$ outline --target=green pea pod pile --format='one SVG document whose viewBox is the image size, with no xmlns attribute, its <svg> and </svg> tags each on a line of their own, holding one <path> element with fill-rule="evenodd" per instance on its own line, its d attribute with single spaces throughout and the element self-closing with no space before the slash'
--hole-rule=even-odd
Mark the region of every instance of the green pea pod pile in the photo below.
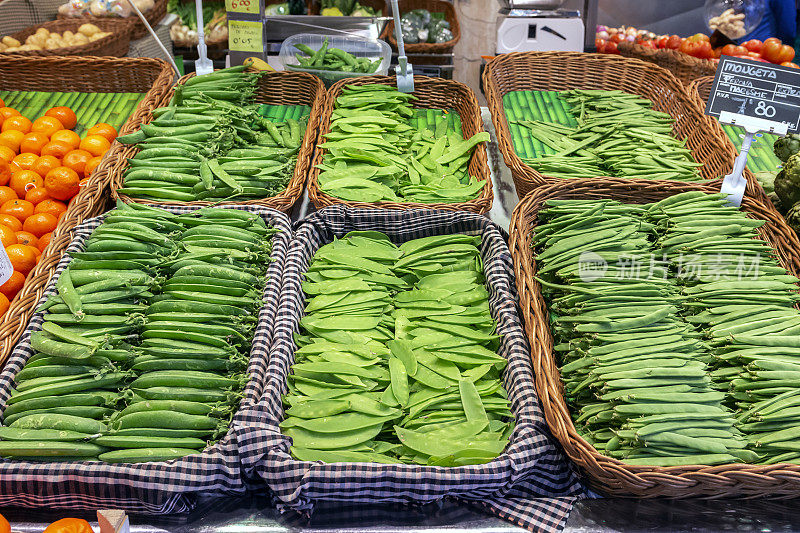
<svg viewBox="0 0 800 533">
<path fill-rule="evenodd" d="M 0 434 L 0 456 L 28 460 L 99 460 L 112 463 L 166 460 L 200 452 L 211 441 L 225 433 L 245 382 L 246 369 L 271 247 L 270 241 L 275 232 L 256 214 L 226 209 L 203 209 L 181 215 L 138 204 L 120 204 L 91 235 L 59 277 L 54 294 L 40 308 L 46 312 L 41 330 L 30 335 L 33 354 L 16 377 L 16 386 L 5 406 Z"/>
<path fill-rule="evenodd" d="M 353 232 L 317 250 L 303 283 L 307 304 L 286 397 L 286 418 L 281 424 L 284 433 L 293 439 L 292 456 L 303 461 L 404 463 L 446 466 L 487 463 L 502 453 L 515 426 L 500 374 L 507 361 L 496 353 L 500 340 L 491 317 L 476 238 L 465 235 L 448 235 L 408 241 L 398 248 L 383 234 L 375 232 Z"/>
<path fill-rule="evenodd" d="M 364 57 L 357 57 L 341 49 L 328 46 L 327 36 L 318 50 L 314 50 L 305 44 L 294 44 L 298 52 L 294 54 L 300 65 L 287 64 L 286 67 L 292 70 L 303 70 L 307 69 L 336 71 L 360 73 L 375 73 L 382 63 L 382 57 L 374 60 Z"/>
<path fill-rule="evenodd" d="M 759 455 L 758 463 L 800 462 L 796 428 L 800 422 L 800 313 L 796 307 L 800 297 L 797 284 L 799 280 L 783 268 L 766 242 L 754 238 L 763 221 L 748 218 L 742 211 L 725 205 L 725 201 L 717 196 L 707 197 L 686 194 L 669 204 L 653 208 L 650 216 L 656 220 L 662 233 L 659 243 L 678 270 L 689 321 L 701 329 L 713 355 L 713 378 L 718 389 L 727 392 L 727 403 L 737 410 L 737 427 L 745 433 L 750 448 Z"/>
<path fill-rule="evenodd" d="M 654 225 L 644 220 L 645 208 L 611 201 L 564 200 L 548 202 L 536 231 L 538 274 L 551 308 L 552 330 L 557 342 L 555 349 L 564 361 L 561 370 L 568 402 L 574 407 L 574 420 L 580 434 L 601 452 L 629 463 L 668 466 L 688 464 L 721 464 L 750 459 L 755 455 L 744 450 L 746 444 L 734 426 L 734 416 L 723 404 L 724 394 L 715 390 L 707 371 L 708 353 L 700 335 L 679 316 L 681 296 L 678 284 L 667 276 L 668 266 L 657 261 L 652 244 Z M 645 272 L 625 271 L 633 262 L 653 268 Z M 587 258 L 608 266 L 597 270 L 586 270 Z"/>
<path fill-rule="evenodd" d="M 535 235 L 539 273 L 551 311 L 552 328 L 563 363 L 561 373 L 578 432 L 604 453 L 632 464 L 660 465 L 715 464 L 740 461 L 765 464 L 800 461 L 796 428 L 800 418 L 799 372 L 800 318 L 797 278 L 786 272 L 767 243 L 755 237 L 763 223 L 728 205 L 723 195 L 689 191 L 643 207 L 609 201 L 549 201 Z"/>
<path fill-rule="evenodd" d="M 672 133 L 673 119 L 669 114 L 653 110 L 651 101 L 620 91 L 586 90 L 572 90 L 561 92 L 513 91 L 504 99 L 506 112 L 516 138 L 515 145 L 523 160 L 543 174 L 562 178 L 581 178 L 603 176 L 690 181 L 702 180 L 698 170 L 702 165 L 694 160 L 684 141 L 677 140 Z M 544 98 L 557 101 L 545 105 Z"/>
<path fill-rule="evenodd" d="M 319 146 L 327 151 L 318 179 L 321 189 L 332 196 L 350 201 L 368 202 L 389 201 L 395 202 L 448 203 L 465 202 L 478 197 L 486 181 L 469 177 L 468 167 L 473 151 L 478 144 L 489 140 L 489 134 L 483 131 L 467 139 L 449 129 L 447 116 L 443 111 L 436 119 L 435 129 L 425 128 L 416 129 L 410 125 L 415 114 L 409 102 L 416 98 L 386 85 L 346 85 L 337 99 L 331 119 L 330 131 Z"/>
<path fill-rule="evenodd" d="M 178 85 L 169 106 L 154 110 L 154 120 L 134 133 L 117 139 L 124 144 L 138 144 L 141 150 L 131 159 L 124 175 L 124 187 L 118 191 L 131 197 L 165 201 L 218 201 L 232 199 L 253 199 L 275 196 L 285 189 L 292 176 L 306 126 L 307 117 L 286 117 L 282 123 L 262 117 L 254 100 L 260 73 L 243 73 L 244 67 L 233 67 L 187 80 L 186 85 Z"/>
</svg>

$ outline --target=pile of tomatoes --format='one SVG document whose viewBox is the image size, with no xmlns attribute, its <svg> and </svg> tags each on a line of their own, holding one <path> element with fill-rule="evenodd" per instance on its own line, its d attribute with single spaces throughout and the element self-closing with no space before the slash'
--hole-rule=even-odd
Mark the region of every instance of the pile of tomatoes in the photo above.
<svg viewBox="0 0 800 533">
<path fill-rule="evenodd" d="M 77 124 L 76 114 L 67 107 L 55 107 L 47 110 L 43 116 L 31 121 L 16 110 L 9 107 L 0 99 L 0 239 L 14 269 L 11 278 L 0 286 L 0 316 L 6 312 L 10 302 L 22 287 L 27 275 L 37 264 L 57 225 L 72 200 L 97 166 L 117 135 L 116 129 L 109 124 L 99 123 L 89 129 L 83 138 L 73 131 Z"/>
<path fill-rule="evenodd" d="M 800 68 L 797 64 L 793 63 L 795 52 L 794 48 L 784 44 L 777 38 L 770 38 L 762 42 L 754 39 L 737 46 L 731 44 L 714 49 L 711 44 L 709 36 L 701 33 L 685 38 L 675 35 L 669 36 L 665 35 L 659 36 L 645 31 L 632 28 L 622 28 L 618 29 L 601 27 L 596 35 L 595 45 L 599 53 L 619 54 L 617 44 L 624 41 L 632 42 L 651 49 L 670 49 L 679 51 L 700 59 L 716 60 L 723 55 L 749 58 L 754 60 L 773 63 L 796 68 Z"/>
</svg>

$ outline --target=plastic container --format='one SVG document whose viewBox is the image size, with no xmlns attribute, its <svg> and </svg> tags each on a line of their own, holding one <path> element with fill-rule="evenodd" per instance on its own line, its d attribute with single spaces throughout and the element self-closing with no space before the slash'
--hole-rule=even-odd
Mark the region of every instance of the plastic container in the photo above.
<svg viewBox="0 0 800 533">
<path fill-rule="evenodd" d="M 287 71 L 302 71 L 318 76 L 327 87 L 338 81 L 345 78 L 388 74 L 391 57 L 391 48 L 387 43 L 381 40 L 364 38 L 347 35 L 336 35 L 308 34 L 295 34 L 284 40 L 280 48 L 279 59 Z M 314 50 L 318 50 L 327 36 L 328 46 L 332 48 L 339 48 L 357 57 L 365 57 L 373 61 L 379 59 L 383 60 L 378 69 L 372 73 L 362 73 L 313 69 L 300 67 L 299 62 L 295 56 L 298 51 L 293 45 L 298 44 L 305 44 Z"/>
</svg>

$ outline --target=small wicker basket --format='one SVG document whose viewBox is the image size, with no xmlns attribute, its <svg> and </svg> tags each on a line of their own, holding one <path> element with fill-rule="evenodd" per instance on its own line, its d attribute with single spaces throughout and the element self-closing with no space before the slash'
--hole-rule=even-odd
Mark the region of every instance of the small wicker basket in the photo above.
<svg viewBox="0 0 800 533">
<path fill-rule="evenodd" d="M 223 202 L 225 204 L 261 205 L 287 212 L 291 210 L 296 201 L 300 198 L 314 153 L 315 140 L 325 97 L 325 89 L 318 78 L 310 74 L 299 72 L 270 72 L 262 76 L 256 98 L 257 103 L 276 105 L 306 105 L 311 107 L 310 114 L 293 175 L 287 187 L 280 195 L 263 199 Z M 145 203 L 153 205 L 167 204 L 208 205 L 219 202 L 196 201 L 186 202 L 161 202 L 149 199 L 139 199 L 117 194 L 117 190 L 123 187 L 124 173 L 128 166 L 127 159 L 133 157 L 139 150 L 138 146 L 120 147 L 110 172 L 112 196 L 126 202 Z M 167 106 L 173 96 L 174 89 L 165 94 L 156 107 Z M 183 84 L 196 74 L 192 73 L 181 78 L 177 84 Z M 152 117 L 142 123 L 148 123 Z"/>
<path fill-rule="evenodd" d="M 635 43 L 623 42 L 618 44 L 618 48 L 622 56 L 642 60 L 653 63 L 668 70 L 686 86 L 698 78 L 716 74 L 716 62 L 706 59 L 696 58 L 680 51 L 671 49 L 652 49 Z"/>
<path fill-rule="evenodd" d="M 330 196 L 320 188 L 318 180 L 320 169 L 316 167 L 323 162 L 325 150 L 317 149 L 310 171 L 308 187 L 308 196 L 317 209 L 336 204 L 344 204 L 351 207 L 393 209 L 430 209 L 461 210 L 479 213 L 486 213 L 491 209 L 493 198 L 493 189 L 488 163 L 486 148 L 482 142 L 474 151 L 468 166 L 469 175 L 486 182 L 478 198 L 461 203 L 403 203 L 382 201 L 373 203 L 348 201 Z M 464 139 L 483 131 L 483 124 L 475 95 L 469 87 L 458 82 L 429 77 L 415 76 L 414 83 L 416 100 L 412 101 L 414 106 L 420 108 L 453 109 L 460 115 Z M 382 84 L 396 87 L 396 78 L 392 76 L 366 76 L 355 79 L 351 78 L 339 81 L 329 89 L 320 121 L 318 143 L 324 142 L 324 135 L 330 132 L 331 117 L 338 96 L 346 85 Z"/>
<path fill-rule="evenodd" d="M 483 83 L 498 140 L 498 144 L 506 164 L 510 167 L 519 198 L 538 187 L 563 180 L 543 175 L 523 162 L 514 150 L 502 99 L 505 94 L 518 90 L 554 90 L 587 89 L 621 90 L 650 99 L 654 109 L 670 114 L 674 118 L 673 133 L 676 138 L 684 139 L 695 160 L 704 165 L 700 168 L 701 176 L 707 180 L 718 180 L 731 171 L 738 152 L 718 123 L 706 121 L 702 110 L 677 79 L 664 69 L 647 62 L 612 55 L 563 52 L 525 52 L 504 54 L 496 57 L 488 63 L 483 75 Z M 745 170 L 748 196 L 766 199 L 766 194 L 750 172 Z"/>
<path fill-rule="evenodd" d="M 167 6 L 168 0 L 155 0 L 154 7 L 142 14 L 153 29 L 167 14 Z M 122 18 L 132 24 L 131 36 L 130 40 L 137 40 L 143 37 L 148 33 L 146 28 L 137 15 L 135 14 L 129 17 Z M 79 17 L 71 17 L 59 14 L 57 16 L 58 20 L 71 20 L 75 19 L 79 20 L 88 21 L 96 24 L 98 20 L 119 19 L 119 17 L 98 17 L 90 15 L 86 15 Z"/>
<path fill-rule="evenodd" d="M 716 188 L 706 185 L 659 181 L 602 178 L 587 180 L 567 180 L 536 189 L 519 203 L 512 216 L 510 232 L 510 246 L 525 329 L 531 343 L 537 390 L 549 428 L 562 445 L 569 458 L 579 466 L 597 490 L 616 496 L 687 498 L 692 497 L 797 497 L 800 493 L 800 464 L 695 466 L 665 467 L 632 466 L 603 455 L 578 435 L 564 397 L 561 379 L 554 353 L 547 306 L 542 296 L 540 283 L 535 279 L 537 268 L 533 255 L 531 232 L 536 228 L 538 211 L 548 199 L 612 199 L 627 203 L 645 203 L 658 201 L 675 194 L 693 190 L 719 192 Z M 800 241 L 778 212 L 770 205 L 747 197 L 741 206 L 751 217 L 768 222 L 759 231 L 760 236 L 772 246 L 782 265 L 795 276 L 800 275 Z"/>
<path fill-rule="evenodd" d="M 7 55 L 42 57 L 53 56 L 87 56 L 124 57 L 128 52 L 132 27 L 130 22 L 124 20 L 104 19 L 99 19 L 91 22 L 105 32 L 112 32 L 110 35 L 84 45 L 75 46 L 53 49 L 22 51 L 18 52 L 1 52 Z M 30 27 L 15 33 L 12 37 L 23 43 L 29 36 L 35 34 L 41 27 L 53 33 L 63 34 L 66 30 L 76 34 L 80 26 L 88 22 L 83 19 L 69 19 L 52 21 Z"/>
<path fill-rule="evenodd" d="M 121 135 L 137 130 L 142 122 L 151 118 L 153 110 L 172 86 L 174 76 L 170 65 L 162 60 L 143 58 L 41 57 L 43 58 L 7 56 L 0 60 L 0 90 L 67 92 L 140 92 L 146 95 L 120 130 Z M 108 208 L 110 179 L 109 170 L 122 146 L 116 141 L 75 198 L 73 198 L 36 267 L 29 273 L 25 284 L 13 300 L 7 312 L 0 320 L 0 362 L 7 358 L 26 326 L 64 251 L 73 238 L 74 228 L 85 220 L 100 214 Z"/>
<path fill-rule="evenodd" d="M 441 43 L 403 43 L 407 53 L 422 54 L 444 54 L 452 52 L 455 45 L 459 42 L 461 35 L 459 22 L 456 10 L 453 3 L 446 0 L 399 0 L 398 5 L 401 15 L 416 9 L 425 9 L 433 13 L 444 13 L 444 17 L 450 24 L 450 29 L 453 35 L 451 40 Z M 382 34 L 383 38 L 389 42 L 393 49 L 397 49 L 393 19 L 386 26 Z"/>
</svg>

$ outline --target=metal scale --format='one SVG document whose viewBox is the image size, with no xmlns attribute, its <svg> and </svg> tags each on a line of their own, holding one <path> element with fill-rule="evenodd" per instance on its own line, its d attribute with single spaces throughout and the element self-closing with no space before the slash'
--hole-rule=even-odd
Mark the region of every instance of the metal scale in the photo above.
<svg viewBox="0 0 800 533">
<path fill-rule="evenodd" d="M 501 8 L 498 23 L 496 53 L 504 53 L 526 51 L 584 51 L 585 27 L 580 11 L 559 9 L 566 0 L 500 0 Z"/>
</svg>

